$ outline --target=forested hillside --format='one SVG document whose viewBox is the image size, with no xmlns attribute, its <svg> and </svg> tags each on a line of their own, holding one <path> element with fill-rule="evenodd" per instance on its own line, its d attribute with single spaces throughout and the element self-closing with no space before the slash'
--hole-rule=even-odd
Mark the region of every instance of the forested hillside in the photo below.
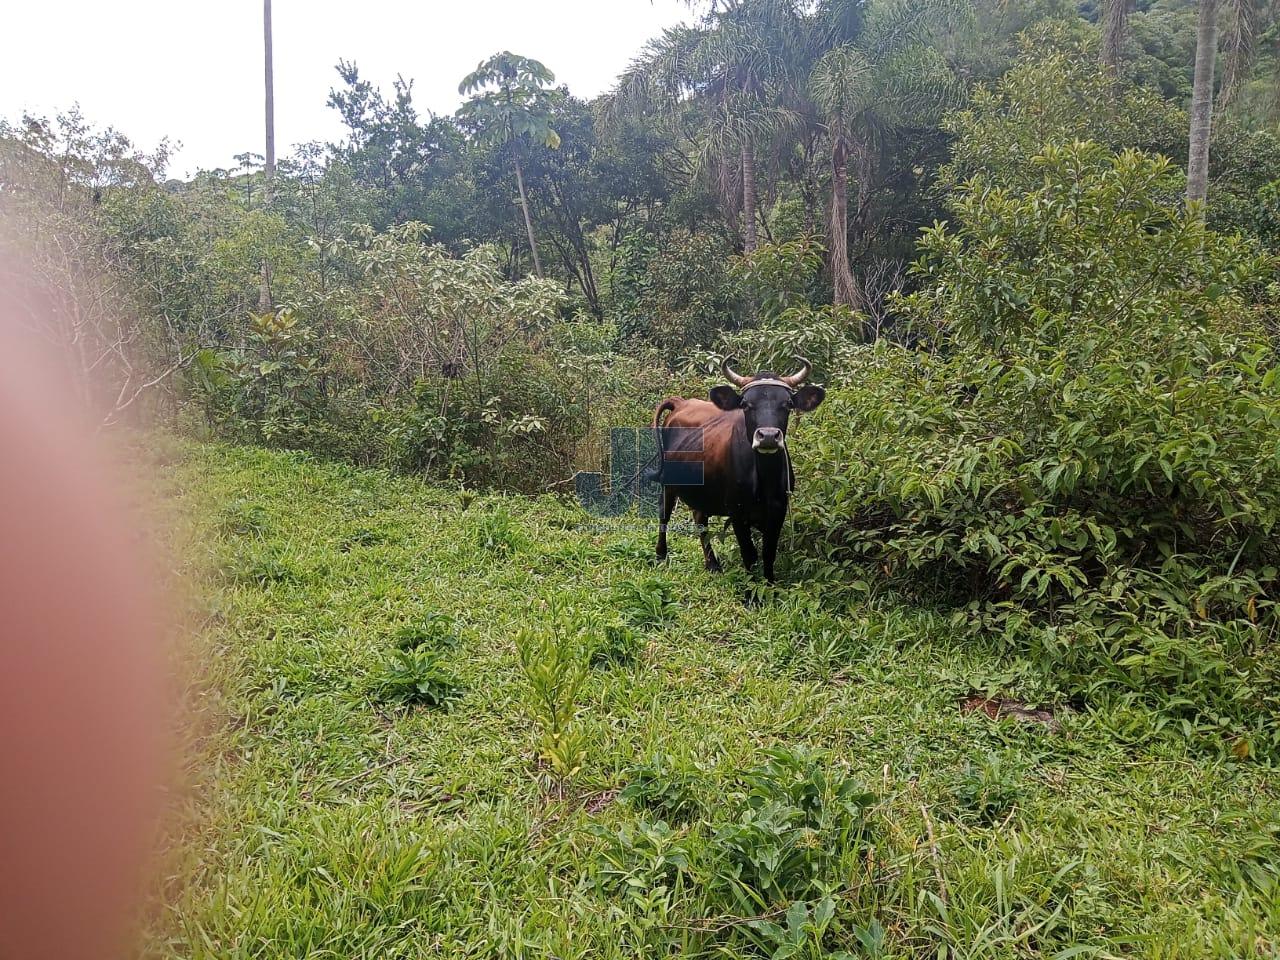
<svg viewBox="0 0 1280 960">
<path fill-rule="evenodd" d="M 348 61 L 338 64 L 328 101 L 348 132 L 338 143 L 303 145 L 266 175 L 258 153 L 244 152 L 236 169 L 206 171 L 188 182 L 165 179 L 166 146 L 143 154 L 120 133 L 78 116 L 11 118 L 0 130 L 0 200 L 7 245 L 34 267 L 22 285 L 65 306 L 63 326 L 48 336 L 68 342 L 106 420 L 176 414 L 200 430 L 490 486 L 539 489 L 598 459 L 598 436 L 612 424 L 635 422 L 662 392 L 702 381 L 684 375 L 733 348 L 748 365 L 813 353 L 822 380 L 843 378 L 851 349 L 877 339 L 938 349 L 938 338 L 895 299 L 926 276 L 913 270 L 922 228 L 949 217 L 968 178 L 1019 190 L 1044 175 L 1033 159 L 1041 149 L 1087 139 L 1114 153 L 1132 147 L 1187 165 L 1198 8 L 1182 0 L 1078 9 L 1046 0 L 1010 5 L 994 0 L 735 0 L 692 8 L 691 24 L 654 37 L 607 94 L 590 103 L 577 99 L 530 50 L 496 55 L 459 83 L 468 100 L 450 117 L 419 112 L 410 80 L 379 91 Z M 1280 233 L 1274 11 L 1264 2 L 1221 5 L 1207 220 L 1211 228 L 1273 245 Z M 1182 184 L 1169 181 L 1145 196 L 1176 208 Z"/>
</svg>

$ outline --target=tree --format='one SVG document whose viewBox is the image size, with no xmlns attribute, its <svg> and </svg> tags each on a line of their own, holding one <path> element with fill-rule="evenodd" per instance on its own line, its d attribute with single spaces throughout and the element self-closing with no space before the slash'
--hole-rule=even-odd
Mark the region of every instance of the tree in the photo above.
<svg viewBox="0 0 1280 960">
<path fill-rule="evenodd" d="M 1217 0 L 1199 0 L 1195 64 L 1191 110 L 1186 198 L 1188 202 L 1204 203 L 1207 195 L 1208 167 L 1213 105 L 1214 72 L 1217 49 Z"/>
<path fill-rule="evenodd" d="M 1190 123 L 1186 201 L 1204 203 L 1207 196 L 1209 158 L 1213 119 L 1216 63 L 1223 5 L 1217 0 L 1199 0 L 1196 31 L 1196 47 Z M 1225 0 L 1226 30 L 1225 70 L 1220 92 L 1222 105 L 1228 103 L 1244 82 L 1257 54 L 1259 40 L 1257 0 Z"/>
<path fill-rule="evenodd" d="M 459 94 L 475 94 L 459 109 L 459 115 L 474 124 L 479 137 L 500 142 L 510 149 L 518 188 L 521 207 L 535 271 L 539 278 L 543 273 L 527 196 L 520 156 L 521 146 L 528 137 L 551 149 L 559 149 L 561 136 L 550 126 L 547 85 L 554 81 L 554 75 L 540 62 L 505 51 L 485 60 L 459 84 Z"/>
<path fill-rule="evenodd" d="M 921 126 L 937 120 L 945 106 L 954 100 L 957 83 L 943 56 L 926 42 L 929 32 L 941 23 L 951 6 L 922 0 L 890 0 L 869 6 L 833 0 L 819 10 L 820 43 L 826 48 L 813 66 L 808 88 L 830 144 L 831 198 L 829 209 L 829 256 L 834 303 L 869 312 L 871 305 L 854 277 L 849 258 L 848 164 L 852 158 L 857 168 L 859 219 L 865 214 L 875 162 L 877 142 L 896 127 Z"/>
<path fill-rule="evenodd" d="M 1120 66 L 1123 45 L 1128 32 L 1128 22 L 1133 0 L 1107 0 L 1103 12 L 1101 23 L 1102 34 L 1101 63 L 1112 75 L 1118 75 Z"/>
<path fill-rule="evenodd" d="M 861 308 L 866 307 L 853 275 L 848 254 L 848 161 L 851 148 L 855 144 L 854 120 L 865 107 L 866 78 L 872 69 L 862 54 L 852 46 L 842 46 L 828 52 L 816 66 L 811 81 L 814 98 L 822 112 L 829 135 L 831 155 L 831 197 L 828 222 L 828 256 L 833 285 L 833 302 Z M 863 191 L 868 178 L 866 167 L 868 152 L 865 143 L 857 142 L 858 159 L 862 168 L 859 173 L 859 191 Z"/>
<path fill-rule="evenodd" d="M 697 68 L 709 82 L 709 89 L 715 91 L 715 106 L 702 148 L 722 155 L 736 153 L 740 161 L 743 248 L 747 254 L 755 250 L 759 241 L 759 178 L 757 155 L 762 142 L 790 125 L 788 94 L 797 85 L 796 58 L 800 28 L 800 18 L 789 0 L 756 0 L 713 12 L 704 41 L 698 48 Z"/>
<path fill-rule="evenodd" d="M 698 26 L 670 29 L 648 45 L 644 55 L 622 76 L 611 106 L 624 106 L 679 128 L 696 162 L 696 171 L 711 171 L 727 219 L 748 253 L 757 248 L 760 225 L 760 157 L 765 147 L 796 127 L 799 89 L 803 84 L 804 21 L 794 0 L 747 0 L 724 7 L 714 6 Z"/>
<path fill-rule="evenodd" d="M 264 56 L 265 114 L 265 204 L 270 207 L 275 169 L 275 149 L 273 71 L 272 17 L 271 0 L 264 0 Z M 259 313 L 268 313 L 272 307 L 271 286 L 271 265 L 265 257 L 262 264 L 259 298 Z"/>
</svg>

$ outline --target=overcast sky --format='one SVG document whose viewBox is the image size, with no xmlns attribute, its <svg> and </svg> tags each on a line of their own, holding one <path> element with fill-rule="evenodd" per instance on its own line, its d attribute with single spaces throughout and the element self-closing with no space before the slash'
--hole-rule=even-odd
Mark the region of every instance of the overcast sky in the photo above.
<svg viewBox="0 0 1280 960">
<path fill-rule="evenodd" d="M 115 127 L 148 150 L 165 136 L 181 143 L 169 175 L 184 176 L 201 167 L 231 166 L 235 153 L 263 150 L 262 0 L 91 0 L 8 0 L 0 22 L 6 40 L 0 60 L 0 116 L 13 120 L 24 110 L 47 116 L 78 102 L 90 122 Z M 388 90 L 397 73 L 414 80 L 414 97 L 420 111 L 451 112 L 458 105 L 457 82 L 487 56 L 504 49 L 542 60 L 577 96 L 590 97 L 605 90 L 650 36 L 690 15 L 680 0 L 273 0 L 277 150 L 283 157 L 295 143 L 334 139 L 340 132 L 335 112 L 325 106 L 328 90 L 339 81 L 333 69 L 339 58 L 356 61 L 363 75 Z"/>
</svg>

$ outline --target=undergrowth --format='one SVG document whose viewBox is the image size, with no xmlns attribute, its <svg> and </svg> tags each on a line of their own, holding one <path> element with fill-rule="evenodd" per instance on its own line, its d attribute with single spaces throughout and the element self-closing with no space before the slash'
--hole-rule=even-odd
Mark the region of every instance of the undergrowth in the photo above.
<svg viewBox="0 0 1280 960">
<path fill-rule="evenodd" d="M 1268 767 L 1161 733 L 1168 716 L 1144 701 L 1094 703 L 1056 712 L 1054 725 L 961 709 L 971 690 L 1054 705 L 1053 687 L 1010 650 L 884 591 L 835 590 L 793 536 L 784 542 L 782 582 L 754 605 L 743 605 L 744 576 L 703 572 L 696 537 L 674 537 L 669 564 L 654 567 L 646 532 L 564 523 L 566 508 L 556 501 L 461 496 L 409 480 L 286 454 L 204 445 L 156 469 L 176 531 L 173 550 L 191 573 L 196 618 L 189 703 L 194 722 L 186 787 L 168 829 L 166 866 L 143 951 L 148 958 L 489 957 L 1058 957 L 1266 955 L 1280 938 L 1280 798 Z M 289 576 L 251 575 L 267 556 L 288 567 Z"/>
</svg>

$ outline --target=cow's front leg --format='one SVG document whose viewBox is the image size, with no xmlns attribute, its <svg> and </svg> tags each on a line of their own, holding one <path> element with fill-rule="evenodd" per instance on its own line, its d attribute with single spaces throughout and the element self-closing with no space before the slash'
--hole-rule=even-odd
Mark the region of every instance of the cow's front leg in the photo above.
<svg viewBox="0 0 1280 960">
<path fill-rule="evenodd" d="M 775 517 L 771 515 L 766 521 L 762 535 L 763 569 L 766 580 L 770 583 L 775 582 L 775 561 L 778 545 L 786 514 L 785 507 Z"/>
<path fill-rule="evenodd" d="M 720 572 L 722 568 L 712 548 L 708 526 L 708 514 L 694 511 L 693 515 L 695 523 L 698 529 L 700 542 L 704 555 L 704 565 L 707 570 L 713 572 Z"/>
<path fill-rule="evenodd" d="M 739 547 L 744 567 L 748 572 L 753 570 L 758 558 L 758 554 L 753 541 L 749 521 L 744 517 L 731 515 L 731 522 Z"/>
</svg>

